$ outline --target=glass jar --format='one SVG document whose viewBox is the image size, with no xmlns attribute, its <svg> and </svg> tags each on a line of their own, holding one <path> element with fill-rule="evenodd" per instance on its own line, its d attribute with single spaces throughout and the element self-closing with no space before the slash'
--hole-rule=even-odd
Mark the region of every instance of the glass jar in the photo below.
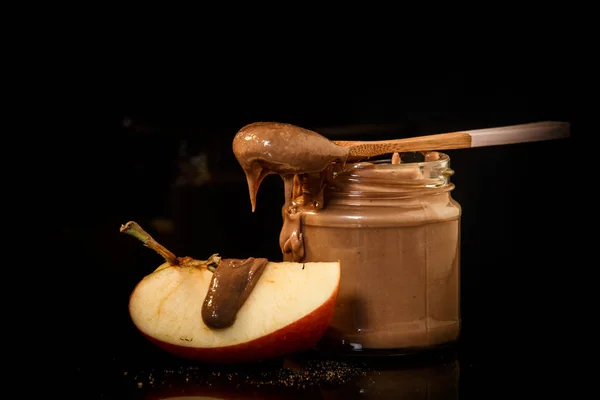
<svg viewBox="0 0 600 400">
<path fill-rule="evenodd" d="M 352 352 L 378 351 L 395 353 L 412 352 L 454 342 L 458 339 L 460 327 L 460 302 L 459 263 L 461 206 L 450 196 L 455 185 L 449 181 L 452 174 L 449 155 L 434 152 L 425 155 L 428 161 L 391 164 L 390 160 L 354 164 L 343 168 L 339 165 L 329 173 L 326 183 L 322 208 L 302 214 L 302 231 L 305 255 L 304 261 L 323 261 L 340 260 L 342 271 L 339 295 L 334 316 L 323 343 L 338 342 Z"/>
</svg>

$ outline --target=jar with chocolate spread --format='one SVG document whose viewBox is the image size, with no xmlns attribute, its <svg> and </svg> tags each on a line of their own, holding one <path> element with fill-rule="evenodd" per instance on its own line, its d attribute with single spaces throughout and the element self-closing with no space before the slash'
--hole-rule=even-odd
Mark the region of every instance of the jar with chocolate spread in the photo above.
<svg viewBox="0 0 600 400">
<path fill-rule="evenodd" d="M 454 185 L 450 180 L 452 173 L 449 156 L 443 153 L 426 153 L 424 162 L 409 162 L 385 160 L 342 165 L 337 163 L 327 170 L 322 201 L 317 207 L 306 208 L 298 215 L 303 249 L 303 261 L 323 261 L 340 260 L 342 269 L 341 285 L 335 313 L 323 343 L 336 342 L 352 352 L 364 352 L 401 353 L 430 348 L 454 342 L 458 339 L 460 327 L 460 229 L 461 207 L 451 196 Z"/>
</svg>

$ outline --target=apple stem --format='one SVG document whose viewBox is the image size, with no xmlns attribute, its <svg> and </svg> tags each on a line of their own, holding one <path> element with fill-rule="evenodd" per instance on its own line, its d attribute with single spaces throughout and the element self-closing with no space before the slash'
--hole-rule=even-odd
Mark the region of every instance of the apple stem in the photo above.
<svg viewBox="0 0 600 400">
<path fill-rule="evenodd" d="M 141 241 L 147 247 L 155 251 L 165 259 L 167 263 L 173 266 L 179 266 L 180 262 L 178 258 L 171 252 L 152 238 L 152 236 L 142 229 L 139 224 L 133 221 L 128 221 L 125 225 L 121 225 L 120 232 L 128 234 L 136 238 Z"/>
</svg>

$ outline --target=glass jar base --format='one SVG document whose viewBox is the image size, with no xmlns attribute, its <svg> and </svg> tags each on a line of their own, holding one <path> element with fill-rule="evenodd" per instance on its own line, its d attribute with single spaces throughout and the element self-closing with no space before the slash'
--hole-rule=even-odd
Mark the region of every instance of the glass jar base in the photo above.
<svg viewBox="0 0 600 400">
<path fill-rule="evenodd" d="M 458 340 L 425 347 L 395 348 L 393 349 L 381 349 L 363 348 L 357 344 L 345 343 L 332 345 L 326 341 L 322 341 L 315 346 L 314 350 L 316 354 L 328 357 L 359 358 L 411 358 L 417 356 L 421 357 L 431 355 L 437 355 L 448 352 L 454 352 L 457 348 Z"/>
</svg>

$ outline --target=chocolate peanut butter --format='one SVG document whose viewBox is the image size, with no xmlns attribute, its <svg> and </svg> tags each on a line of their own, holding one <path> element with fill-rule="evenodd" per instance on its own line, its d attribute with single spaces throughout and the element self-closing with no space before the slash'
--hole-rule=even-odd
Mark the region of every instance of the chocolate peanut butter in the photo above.
<svg viewBox="0 0 600 400">
<path fill-rule="evenodd" d="M 300 227 L 300 208 L 310 207 L 314 204 L 300 204 L 293 202 L 298 193 L 294 193 L 294 176 L 323 172 L 331 163 L 337 161 L 345 164 L 349 152 L 348 148 L 339 146 L 318 133 L 289 124 L 270 122 L 257 122 L 245 126 L 238 131 L 233 140 L 233 152 L 245 173 L 247 179 L 252 208 L 253 212 L 256 207 L 256 195 L 261 182 L 268 174 L 279 174 L 284 181 L 285 201 L 282 211 L 284 225 L 280 237 L 280 247 L 284 254 L 293 254 L 293 261 L 300 261 L 303 257 L 304 252 Z M 301 186 L 296 183 L 296 188 Z"/>
<path fill-rule="evenodd" d="M 330 326 L 341 341 L 357 350 L 425 348 L 455 341 L 460 331 L 460 276 L 459 272 L 460 242 L 459 228 L 461 208 L 449 195 L 454 186 L 446 182 L 448 174 L 452 173 L 447 166 L 447 155 L 430 155 L 441 159 L 433 162 L 396 164 L 386 163 L 377 164 L 365 163 L 356 164 L 354 168 L 342 170 L 331 179 L 328 186 L 329 193 L 325 206 L 317 212 L 303 214 L 302 225 L 306 261 L 312 262 L 334 258 L 339 260 L 342 267 L 342 279 L 335 312 Z"/>
<path fill-rule="evenodd" d="M 245 302 L 252 291 L 263 272 L 268 262 L 267 258 L 251 258 L 245 259 L 221 259 L 218 266 L 213 274 L 207 295 L 203 304 L 202 311 L 202 317 L 204 322 L 208 327 L 216 329 L 225 328 L 233 325 L 238 311 Z"/>
<path fill-rule="evenodd" d="M 297 174 L 321 172 L 333 161 L 345 162 L 348 156 L 349 149 L 337 145 L 318 133 L 289 124 L 270 122 L 258 122 L 247 125 L 240 129 L 233 140 L 233 152 L 245 173 L 247 178 L 253 212 L 256 206 L 256 195 L 261 182 L 268 174 L 280 174 L 286 183 L 286 204 L 291 198 L 291 192 L 293 175 Z"/>
<path fill-rule="evenodd" d="M 234 151 L 247 177 L 253 210 L 256 205 L 256 191 L 263 178 L 270 173 L 280 174 L 285 181 L 285 203 L 282 209 L 283 223 L 279 241 L 284 260 L 312 262 L 339 260 L 343 269 L 336 309 L 330 327 L 335 336 L 354 349 L 398 349 L 428 347 L 457 340 L 460 323 L 459 300 L 459 225 L 461 210 L 450 194 L 454 186 L 447 179 L 452 175 L 447 155 L 436 152 L 423 153 L 423 162 L 401 161 L 402 155 L 394 154 L 388 163 L 368 162 L 347 163 L 346 149 L 313 132 L 285 124 L 259 123 L 242 128 L 234 140 Z"/>
</svg>

